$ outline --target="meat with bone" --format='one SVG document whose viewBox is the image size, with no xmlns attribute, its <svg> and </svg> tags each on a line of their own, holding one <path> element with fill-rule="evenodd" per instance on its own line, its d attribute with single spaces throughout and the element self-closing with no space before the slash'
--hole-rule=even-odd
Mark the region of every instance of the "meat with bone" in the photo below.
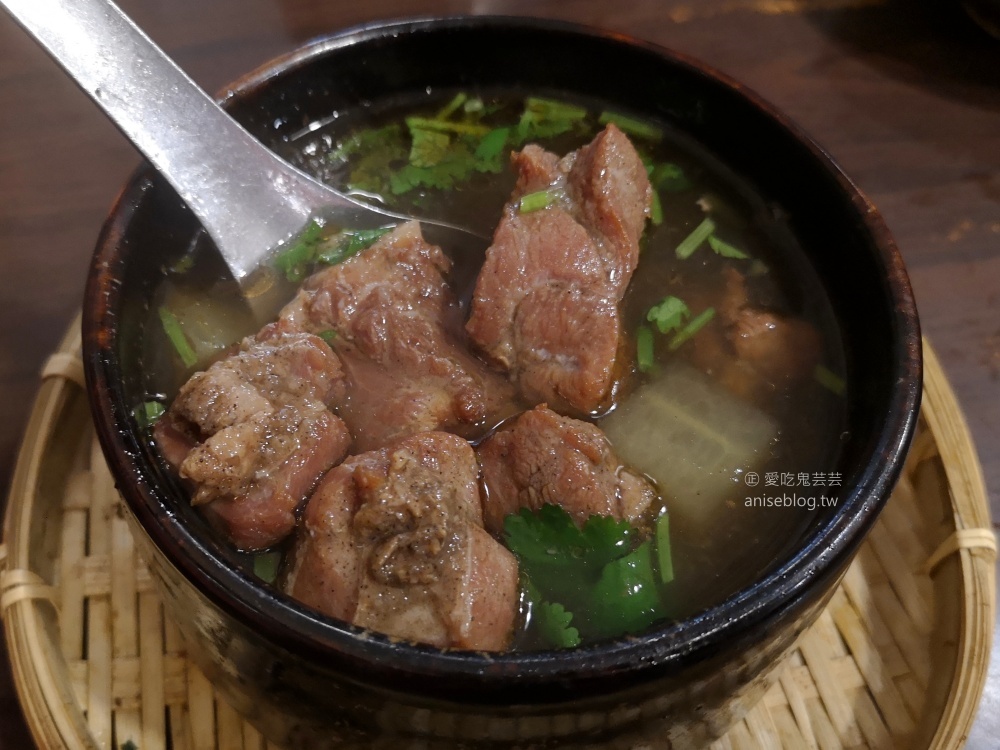
<svg viewBox="0 0 1000 750">
<path fill-rule="evenodd" d="M 477 449 L 486 490 L 483 511 L 486 528 L 495 533 L 502 531 L 504 518 L 522 508 L 537 510 L 547 503 L 561 506 L 581 525 L 592 515 L 610 515 L 617 519 L 636 520 L 658 496 L 647 480 L 623 467 L 602 431 L 591 424 L 559 415 L 542 405 L 524 413 L 485 440 Z"/>
<path fill-rule="evenodd" d="M 610 124 L 591 143 L 561 159 L 533 144 L 511 157 L 519 180 L 496 230 L 477 283 L 466 328 L 474 344 L 495 363 L 506 370 L 528 400 L 550 402 L 556 409 L 592 413 L 607 402 L 616 373 L 615 364 L 621 341 L 619 305 L 638 261 L 639 241 L 651 204 L 652 192 L 643 163 L 624 133 Z M 521 211 L 520 201 L 525 195 L 546 189 L 555 197 L 552 205 L 536 211 Z"/>
<path fill-rule="evenodd" d="M 445 429 L 473 438 L 514 410 L 511 385 L 467 351 L 459 306 L 445 278 L 452 265 L 440 248 L 425 242 L 416 221 L 401 225 L 356 256 L 310 276 L 295 299 L 282 312 L 279 324 L 284 330 L 335 331 L 332 344 L 344 362 L 349 384 L 347 397 L 337 406 L 362 451 L 380 447 L 393 439 L 425 430 Z"/>
<path fill-rule="evenodd" d="M 305 333 L 283 333 L 270 326 L 254 337 L 244 339 L 238 351 L 193 376 L 183 387 L 165 415 L 155 424 L 154 435 L 166 459 L 193 488 L 192 503 L 203 507 L 206 514 L 222 528 L 236 546 L 246 550 L 267 548 L 287 536 L 295 526 L 295 513 L 324 472 L 344 457 L 351 441 L 344 423 L 325 406 L 343 396 L 344 375 L 336 356 L 321 338 Z"/>
<path fill-rule="evenodd" d="M 289 594 L 324 613 L 395 637 L 438 646 L 497 651 L 506 647 L 518 609 L 518 569 L 513 555 L 483 530 L 475 453 L 466 441 L 444 432 L 428 432 L 403 439 L 388 447 L 349 458 L 327 474 L 306 507 L 284 588 Z"/>
</svg>

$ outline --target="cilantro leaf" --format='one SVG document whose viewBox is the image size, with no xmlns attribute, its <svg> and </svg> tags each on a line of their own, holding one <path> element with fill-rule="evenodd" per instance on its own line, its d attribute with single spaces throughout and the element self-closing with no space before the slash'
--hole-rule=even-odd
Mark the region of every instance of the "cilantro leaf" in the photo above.
<svg viewBox="0 0 1000 750">
<path fill-rule="evenodd" d="M 546 643 L 559 647 L 575 645 L 584 637 L 609 637 L 644 628 L 664 615 L 665 606 L 658 587 L 667 575 L 663 555 L 669 560 L 668 529 L 657 524 L 655 537 L 636 547 L 637 532 L 629 523 L 606 516 L 592 516 L 581 526 L 577 526 L 570 515 L 559 506 L 545 504 L 536 513 L 527 508 L 506 517 L 504 526 L 507 545 L 518 558 L 522 581 L 522 597 L 530 608 L 529 624 Z M 654 564 L 654 542 L 658 545 Z"/>
<path fill-rule="evenodd" d="M 337 151 L 342 159 L 352 158 L 352 168 L 347 181 L 348 189 L 379 194 L 388 193 L 389 183 L 388 176 L 399 164 L 408 160 L 410 149 L 402 125 L 397 122 L 382 128 L 362 130 L 355 135 L 356 145 L 345 143 Z"/>
<path fill-rule="evenodd" d="M 591 515 L 581 529 L 581 534 L 588 564 L 595 566 L 602 566 L 628 553 L 636 534 L 635 530 L 631 527 L 627 521 L 619 521 L 610 516 Z"/>
<path fill-rule="evenodd" d="M 475 171 L 476 161 L 472 152 L 464 141 L 455 141 L 438 163 L 429 167 L 422 167 L 409 163 L 389 176 L 389 188 L 392 194 L 400 195 L 420 186 L 433 188 L 446 189 L 467 178 Z"/>
<path fill-rule="evenodd" d="M 656 584 L 653 567 L 651 543 L 647 541 L 626 556 L 612 562 L 605 566 L 597 583 L 592 589 L 589 625 L 597 636 L 605 637 L 644 629 L 664 615 L 663 607 Z"/>
<path fill-rule="evenodd" d="M 317 246 L 323 238 L 324 226 L 314 220 L 310 220 L 309 224 L 293 241 L 290 247 L 279 254 L 274 261 L 275 267 L 284 274 L 287 280 L 295 282 L 300 281 L 304 278 L 314 260 Z"/>
<path fill-rule="evenodd" d="M 561 507 L 546 503 L 535 514 L 529 508 L 522 508 L 519 513 L 508 515 L 503 523 L 507 545 L 515 555 L 527 562 L 548 563 L 559 564 L 565 562 L 567 556 L 572 555 L 571 550 L 580 545 L 582 535 L 569 514 Z"/>
<path fill-rule="evenodd" d="M 536 606 L 533 613 L 540 635 L 553 646 L 563 648 L 578 646 L 581 641 L 578 629 L 569 625 L 573 619 L 573 614 L 565 609 L 563 605 L 558 603 L 542 602 Z"/>
<path fill-rule="evenodd" d="M 525 101 L 525 107 L 515 131 L 515 142 L 520 143 L 534 139 L 550 137 L 572 130 L 576 124 L 583 121 L 587 113 L 585 108 L 560 101 L 536 97 L 527 97 Z"/>
<path fill-rule="evenodd" d="M 431 167 L 441 162 L 445 157 L 451 143 L 450 136 L 446 133 L 420 128 L 410 127 L 412 141 L 409 159 L 410 164 L 419 167 Z"/>
<path fill-rule="evenodd" d="M 504 526 L 508 547 L 526 564 L 528 575 L 540 585 L 537 577 L 531 575 L 531 568 L 576 566 L 597 570 L 608 562 L 626 554 L 636 533 L 626 521 L 618 521 L 609 516 L 591 516 L 581 528 L 577 526 L 568 512 L 557 505 L 545 504 L 536 513 L 524 507 L 519 513 L 507 516 Z"/>
<path fill-rule="evenodd" d="M 378 128 L 364 128 L 354 132 L 350 136 L 339 142 L 337 147 L 330 152 L 328 159 L 335 161 L 345 161 L 352 156 L 359 153 L 370 153 L 399 145 L 402 141 L 403 131 L 399 123 L 392 123 Z"/>
<path fill-rule="evenodd" d="M 503 157 L 511 129 L 507 127 L 500 127 L 492 130 L 481 139 L 474 153 L 477 164 L 476 169 L 481 172 L 498 173 L 503 170 Z"/>
<path fill-rule="evenodd" d="M 680 192 L 690 188 L 691 184 L 681 168 L 676 164 L 667 162 L 648 167 L 649 178 L 651 183 L 656 189 L 665 190 L 669 192 Z"/>
<path fill-rule="evenodd" d="M 647 321 L 654 323 L 659 331 L 664 334 L 680 328 L 686 318 L 690 317 L 690 311 L 686 304 L 679 298 L 674 296 L 667 296 L 658 304 L 653 306 L 647 313 L 646 317 Z"/>
<path fill-rule="evenodd" d="M 629 552 L 636 533 L 626 521 L 617 521 L 610 517 L 592 516 L 580 529 L 566 511 L 557 505 L 545 504 L 535 513 L 525 508 L 518 513 L 507 516 L 504 524 L 507 546 L 518 557 L 522 572 L 536 585 L 542 597 L 572 604 L 583 597 L 596 581 L 605 565 Z"/>
</svg>

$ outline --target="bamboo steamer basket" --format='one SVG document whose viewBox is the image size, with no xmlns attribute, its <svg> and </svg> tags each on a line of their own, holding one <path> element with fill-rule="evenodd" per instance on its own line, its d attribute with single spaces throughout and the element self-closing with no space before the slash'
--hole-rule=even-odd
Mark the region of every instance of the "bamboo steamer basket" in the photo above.
<svg viewBox="0 0 1000 750">
<path fill-rule="evenodd" d="M 228 750 L 273 748 L 214 693 L 210 683 L 187 658 L 179 631 L 164 615 L 149 572 L 138 559 L 113 482 L 94 436 L 85 399 L 77 322 L 48 361 L 18 461 L 5 518 L 0 603 L 14 679 L 31 732 L 40 748 L 78 748 Z M 920 427 L 899 485 L 824 612 L 774 672 L 774 683 L 761 702 L 712 746 L 712 750 L 906 748 L 941 750 L 961 747 L 973 720 L 986 676 L 995 611 L 996 538 L 991 528 L 981 470 L 966 424 L 933 350 L 924 342 L 925 381 Z"/>
</svg>

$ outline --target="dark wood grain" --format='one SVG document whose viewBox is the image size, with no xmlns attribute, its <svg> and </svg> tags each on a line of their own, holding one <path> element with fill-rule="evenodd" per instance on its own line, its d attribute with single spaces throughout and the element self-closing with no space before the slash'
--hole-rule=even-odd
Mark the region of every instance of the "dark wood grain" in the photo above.
<svg viewBox="0 0 1000 750">
<path fill-rule="evenodd" d="M 630 2 L 543 0 L 371 0 L 361 4 L 322 0 L 173 0 L 126 0 L 121 5 L 201 84 L 211 91 L 279 53 L 324 32 L 373 19 L 477 12 L 547 16 L 603 26 L 687 52 L 734 76 L 785 111 L 830 152 L 880 208 L 904 255 L 915 287 L 925 333 L 937 349 L 962 404 L 979 449 L 994 510 L 1000 511 L 1000 128 L 1000 44 L 970 23 L 956 3 L 910 0 L 634 0 Z M 0 17 L 0 296 L 3 318 L 0 334 L 0 481 L 7 488 L 41 366 L 80 304 L 87 261 L 108 206 L 138 158 L 133 149 L 44 54 L 7 17 Z M 0 748 L 30 747 L 29 735 L 18 709 L 4 654 L 0 668 Z M 984 710 L 968 744 L 974 750 L 996 747 L 1000 739 L 1000 714 Z M 994 707 L 1000 694 L 1000 676 L 994 668 L 987 699 Z"/>
</svg>

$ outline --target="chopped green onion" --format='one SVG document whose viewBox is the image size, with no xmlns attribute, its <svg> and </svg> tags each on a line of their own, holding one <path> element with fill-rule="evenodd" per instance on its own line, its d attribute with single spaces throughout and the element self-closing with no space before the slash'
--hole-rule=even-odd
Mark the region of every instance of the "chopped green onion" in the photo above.
<svg viewBox="0 0 1000 750">
<path fill-rule="evenodd" d="M 405 121 L 412 134 L 413 130 L 424 130 L 465 135 L 482 136 L 489 132 L 490 128 L 486 126 L 473 123 L 454 122 L 420 117 L 408 117 Z"/>
<path fill-rule="evenodd" d="M 553 188 L 550 189 L 529 193 L 521 197 L 519 204 L 519 213 L 527 213 L 537 211 L 549 207 L 559 200 L 563 195 L 563 191 Z"/>
<path fill-rule="evenodd" d="M 663 213 L 661 201 L 657 190 L 653 188 L 650 212 L 650 221 L 655 226 L 661 225 L 663 220 Z"/>
<path fill-rule="evenodd" d="M 708 242 L 713 251 L 722 257 L 737 259 L 748 259 L 750 256 L 734 246 L 719 239 L 715 235 L 708 236 Z"/>
<path fill-rule="evenodd" d="M 133 416 L 138 424 L 144 428 L 151 426 L 165 413 L 165 408 L 159 401 L 151 400 L 143 403 L 137 406 L 133 409 Z"/>
<path fill-rule="evenodd" d="M 440 120 L 447 120 L 458 108 L 463 106 L 468 99 L 468 94 L 461 92 L 454 96 L 452 100 L 441 109 L 437 114 L 435 119 Z"/>
<path fill-rule="evenodd" d="M 715 230 L 715 223 L 710 217 L 706 217 L 675 249 L 675 254 L 678 259 L 686 259 L 692 255 L 697 249 Z"/>
<path fill-rule="evenodd" d="M 682 329 L 674 336 L 669 345 L 669 349 L 673 351 L 677 349 L 692 337 L 714 317 L 715 313 L 714 308 L 710 307 L 694 318 Z"/>
<path fill-rule="evenodd" d="M 365 230 L 345 230 L 338 235 L 336 243 L 320 250 L 316 257 L 316 261 L 329 265 L 335 265 L 347 259 L 374 244 L 380 238 L 392 230 L 391 226 Z"/>
<path fill-rule="evenodd" d="M 846 383 L 844 379 L 823 365 L 821 364 L 816 366 L 814 373 L 814 378 L 818 383 L 838 396 L 843 396 L 846 392 Z"/>
<path fill-rule="evenodd" d="M 674 296 L 667 296 L 658 304 L 654 306 L 647 312 L 646 320 L 655 324 L 662 335 L 680 328 L 686 318 L 690 316 L 690 310 L 682 300 Z"/>
<path fill-rule="evenodd" d="M 332 344 L 335 339 L 339 336 L 336 331 L 332 329 L 325 329 L 327 330 L 320 331 L 317 335 L 324 340 L 327 344 Z"/>
<path fill-rule="evenodd" d="M 268 583 L 273 583 L 276 579 L 281 560 L 281 552 L 266 552 L 254 556 L 253 561 L 253 568 L 255 576 Z"/>
<path fill-rule="evenodd" d="M 485 106 L 482 100 L 478 97 L 467 100 L 463 105 L 463 111 L 468 114 L 476 114 L 484 112 Z"/>
<path fill-rule="evenodd" d="M 142 406 L 143 414 L 148 423 L 153 423 L 161 417 L 165 412 L 165 407 L 158 401 L 146 401 Z"/>
<path fill-rule="evenodd" d="M 655 364 L 653 333 L 649 327 L 645 326 L 640 326 L 637 331 L 636 338 L 636 345 L 637 365 L 640 372 L 647 372 L 653 369 Z"/>
<path fill-rule="evenodd" d="M 762 261 L 758 259 L 754 259 L 750 265 L 748 272 L 748 275 L 752 277 L 757 277 L 765 275 L 769 272 L 768 266 Z"/>
<path fill-rule="evenodd" d="M 663 133 L 661 129 L 647 122 L 617 112 L 603 111 L 598 120 L 600 124 L 605 125 L 613 123 L 628 135 L 653 141 L 658 141 L 662 139 Z"/>
<path fill-rule="evenodd" d="M 166 307 L 161 306 L 158 311 L 162 325 L 167 336 L 186 367 L 190 368 L 196 363 L 198 359 L 196 354 L 186 337 L 176 316 Z"/>
<path fill-rule="evenodd" d="M 655 521 L 655 543 L 659 576 L 661 583 L 666 584 L 671 582 L 674 578 L 669 531 L 669 515 L 665 512 Z"/>
<path fill-rule="evenodd" d="M 584 119 L 588 111 L 583 107 L 556 100 L 539 97 L 526 97 L 525 102 L 525 113 L 529 112 L 538 119 L 544 119 L 553 120 L 557 119 L 574 120 Z"/>
</svg>

